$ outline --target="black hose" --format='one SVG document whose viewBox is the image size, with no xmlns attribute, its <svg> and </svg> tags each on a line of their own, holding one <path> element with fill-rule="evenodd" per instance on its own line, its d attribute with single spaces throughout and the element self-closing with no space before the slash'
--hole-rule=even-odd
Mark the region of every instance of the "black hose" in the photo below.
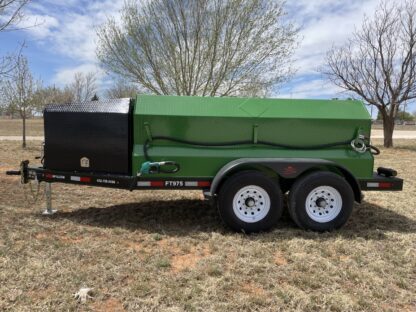
<svg viewBox="0 0 416 312">
<path fill-rule="evenodd" d="M 255 145 L 252 141 L 247 140 L 243 141 L 221 142 L 215 142 L 211 143 L 185 140 L 164 136 L 156 136 L 152 138 L 152 142 L 158 140 L 162 140 L 169 141 L 182 144 L 190 145 L 202 147 L 227 147 L 243 145 Z M 332 143 L 315 145 L 305 146 L 298 146 L 282 144 L 275 143 L 264 141 L 258 141 L 256 145 L 262 145 L 280 148 L 283 148 L 299 150 L 316 150 L 324 148 L 346 145 L 350 145 L 351 140 L 347 140 L 349 141 L 344 141 Z M 143 150 L 144 156 L 147 161 L 151 161 L 148 152 L 149 146 L 151 141 L 148 138 L 143 145 Z"/>
<path fill-rule="evenodd" d="M 380 155 L 381 153 L 380 149 L 379 149 L 376 147 L 370 144 L 369 147 L 371 154 L 377 156 L 375 155 Z M 364 136 L 364 140 L 366 140 L 370 142 L 370 139 L 369 138 Z"/>
<path fill-rule="evenodd" d="M 369 145 L 370 151 L 372 155 L 380 155 L 381 152 L 380 149 L 379 149 L 376 147 L 372 145 Z"/>
<path fill-rule="evenodd" d="M 332 143 L 316 145 L 307 146 L 301 147 L 303 146 L 297 146 L 281 144 L 264 141 L 258 141 L 259 144 L 269 146 L 281 148 L 284 148 L 298 150 L 316 150 L 331 147 L 346 145 L 349 145 L 351 141 L 349 140 L 350 141 L 345 141 Z"/>
</svg>

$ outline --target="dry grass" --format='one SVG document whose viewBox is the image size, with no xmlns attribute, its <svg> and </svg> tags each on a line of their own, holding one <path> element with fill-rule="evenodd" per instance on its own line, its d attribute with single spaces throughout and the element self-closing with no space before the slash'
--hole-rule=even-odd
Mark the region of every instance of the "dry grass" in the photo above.
<svg viewBox="0 0 416 312">
<path fill-rule="evenodd" d="M 248 236 L 231 232 L 223 227 L 214 208 L 201 199 L 200 192 L 132 192 L 54 184 L 54 206 L 61 211 L 53 217 L 43 217 L 39 213 L 45 203 L 27 204 L 17 178 L 0 175 L 0 310 L 33 311 L 286 311 L 416 311 L 416 181 L 416 141 L 398 142 L 399 147 L 384 152 L 377 159 L 377 163 L 396 168 L 406 180 L 404 192 L 390 193 L 367 193 L 365 203 L 356 207 L 350 222 L 340 231 L 320 234 L 298 230 L 286 215 L 276 229 L 268 233 Z M 20 150 L 18 142 L 2 142 L 0 146 L 0 171 L 13 167 L 23 158 L 33 159 L 40 149 L 32 143 L 26 151 Z M 81 287 L 94 287 L 93 299 L 84 305 L 78 304 L 71 295 Z"/>
<path fill-rule="evenodd" d="M 0 119 L 0 136 L 17 136 L 22 135 L 22 120 L 18 119 Z M 43 128 L 43 119 L 28 119 L 26 122 L 26 126 L 27 136 L 43 136 L 44 133 Z"/>
</svg>

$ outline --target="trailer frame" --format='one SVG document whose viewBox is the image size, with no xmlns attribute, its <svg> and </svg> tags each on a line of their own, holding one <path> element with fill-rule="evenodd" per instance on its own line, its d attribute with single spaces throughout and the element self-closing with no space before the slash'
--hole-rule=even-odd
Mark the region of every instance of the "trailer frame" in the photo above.
<svg viewBox="0 0 416 312">
<path fill-rule="evenodd" d="M 301 170 L 296 174 L 292 173 L 285 177 L 295 179 L 300 175 L 315 165 L 319 164 L 336 165 L 331 162 L 317 159 L 308 161 L 301 159 L 259 159 L 239 159 L 226 165 L 218 171 L 217 175 L 213 178 L 197 178 L 193 177 L 168 179 L 164 177 L 138 177 L 126 175 L 119 175 L 99 173 L 91 173 L 72 171 L 58 171 L 42 168 L 44 167 L 30 167 L 28 159 L 21 162 L 19 171 L 7 171 L 6 174 L 11 175 L 20 175 L 22 184 L 30 183 L 29 181 L 45 182 L 46 208 L 43 212 L 44 215 L 51 215 L 57 211 L 52 209 L 51 198 L 52 191 L 51 186 L 52 183 L 60 183 L 131 190 L 202 190 L 206 198 L 210 199 L 215 198 L 219 190 L 221 182 L 226 179 L 229 175 L 238 172 L 240 166 L 250 164 L 258 164 L 271 166 L 278 175 L 289 167 L 293 168 L 293 164 L 298 165 Z M 397 174 L 393 169 L 378 168 L 371 179 L 357 179 L 344 168 L 340 168 L 350 174 L 348 179 L 354 179 L 355 195 L 355 200 L 360 203 L 363 197 L 362 191 L 401 191 L 403 188 L 403 180 L 394 176 Z"/>
</svg>

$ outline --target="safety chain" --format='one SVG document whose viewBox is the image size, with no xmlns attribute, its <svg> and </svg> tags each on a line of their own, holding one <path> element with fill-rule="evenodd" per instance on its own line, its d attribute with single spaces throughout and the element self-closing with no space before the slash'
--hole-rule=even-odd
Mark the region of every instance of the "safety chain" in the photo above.
<svg viewBox="0 0 416 312">
<path fill-rule="evenodd" d="M 41 190 L 40 185 L 41 183 L 37 180 L 33 183 L 30 181 L 26 184 L 23 184 L 23 191 L 26 202 L 30 205 L 32 205 L 36 204 L 39 200 L 43 200 L 44 196 L 45 195 L 43 191 L 41 193 L 40 188 Z"/>
</svg>

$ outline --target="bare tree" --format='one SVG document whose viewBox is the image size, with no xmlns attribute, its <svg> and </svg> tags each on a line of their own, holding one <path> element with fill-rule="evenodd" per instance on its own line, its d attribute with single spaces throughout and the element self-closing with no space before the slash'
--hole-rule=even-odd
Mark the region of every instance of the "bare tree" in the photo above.
<svg viewBox="0 0 416 312">
<path fill-rule="evenodd" d="M 117 80 L 113 86 L 106 90 L 105 95 L 106 97 L 110 99 L 125 98 L 133 98 L 138 92 L 138 88 L 132 84 L 120 79 L 121 80 Z"/>
<path fill-rule="evenodd" d="M 49 104 L 67 104 L 75 102 L 86 102 L 94 99 L 98 99 L 96 92 L 97 88 L 96 83 L 96 78 L 95 73 L 91 72 L 86 74 L 80 73 L 75 74 L 72 82 L 64 87 L 50 86 L 38 88 L 33 96 L 34 100 L 37 104 L 37 113 L 41 114 L 44 107 Z"/>
<path fill-rule="evenodd" d="M 31 0 L 0 0 L 0 17 L 2 17 L 0 20 L 0 32 L 5 30 L 11 27 L 21 21 L 23 17 L 22 11 L 23 7 Z"/>
<path fill-rule="evenodd" d="M 284 81 L 292 72 L 290 58 L 296 45 L 298 29 L 286 21 L 282 1 L 278 0 L 157 0 L 142 2 L 129 0 L 122 9 L 122 21 L 120 26 L 114 19 L 110 19 L 98 32 L 99 39 L 97 53 L 103 67 L 109 71 L 136 83 L 145 91 L 157 94 L 167 94 L 213 96 L 231 96 L 244 93 L 248 90 L 266 90 Z"/>
<path fill-rule="evenodd" d="M 85 102 L 90 100 L 97 92 L 96 73 L 92 72 L 85 74 L 79 72 L 74 75 L 73 81 L 68 87 L 68 91 L 73 93 L 73 101 L 80 102 Z"/>
<path fill-rule="evenodd" d="M 62 89 L 58 87 L 54 86 L 44 87 L 40 88 L 35 92 L 34 97 L 34 101 L 38 104 L 36 107 L 38 114 L 41 114 L 44 107 L 49 104 L 63 104 L 72 103 L 74 100 L 74 95 L 70 88 L 66 87 Z"/>
<path fill-rule="evenodd" d="M 41 82 L 35 80 L 29 68 L 27 59 L 23 56 L 19 56 L 16 65 L 10 74 L 10 78 L 5 81 L 2 86 L 2 95 L 9 107 L 18 113 L 22 120 L 22 147 L 26 148 L 26 119 L 32 116 L 37 109 L 38 104 L 35 100 L 35 95 L 37 91 L 41 86 Z"/>
<path fill-rule="evenodd" d="M 370 105 L 377 107 L 383 119 L 384 131 L 384 147 L 393 147 L 393 133 L 395 125 L 395 119 L 400 108 L 406 101 L 416 98 L 416 1 L 408 1 L 403 4 L 396 3 L 391 5 L 383 1 L 372 18 L 365 18 L 361 29 L 355 32 L 346 44 L 341 47 L 334 48 L 327 54 L 327 67 L 322 71 L 334 84 L 357 95 Z"/>
<path fill-rule="evenodd" d="M 0 33 L 6 31 L 11 30 L 13 26 L 17 25 L 23 18 L 22 9 L 30 0 L 0 0 Z M 0 78 L 4 77 L 8 73 L 12 71 L 16 61 L 16 57 L 12 55 L 8 55 L 6 56 L 0 57 Z"/>
</svg>

